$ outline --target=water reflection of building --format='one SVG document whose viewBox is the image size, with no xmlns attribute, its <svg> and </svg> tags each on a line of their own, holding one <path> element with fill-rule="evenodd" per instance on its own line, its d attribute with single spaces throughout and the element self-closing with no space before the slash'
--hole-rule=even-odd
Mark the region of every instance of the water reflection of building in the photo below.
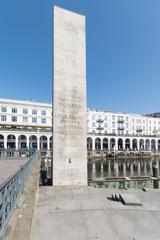
<svg viewBox="0 0 160 240">
<path fill-rule="evenodd" d="M 141 158 L 135 159 L 127 159 L 123 158 L 123 159 L 116 160 L 110 159 L 102 160 L 104 161 L 99 160 L 88 163 L 88 174 L 89 178 L 97 178 L 116 177 L 134 177 L 149 176 L 153 176 L 153 166 L 157 166 L 158 168 L 158 174 L 159 176 L 160 164 L 160 160 L 152 158 L 148 159 L 143 158 L 142 160 Z"/>
<path fill-rule="evenodd" d="M 160 117 L 147 116 L 134 114 L 113 112 L 98 110 L 88 110 L 87 119 L 88 134 L 87 139 L 87 145 L 88 149 L 97 150 L 116 150 L 120 149 L 145 150 L 160 150 Z M 6 99 L 0 99 L 0 148 L 11 148 L 18 149 L 25 148 L 50 149 L 52 148 L 52 104 L 40 103 L 32 101 L 25 101 Z"/>
</svg>

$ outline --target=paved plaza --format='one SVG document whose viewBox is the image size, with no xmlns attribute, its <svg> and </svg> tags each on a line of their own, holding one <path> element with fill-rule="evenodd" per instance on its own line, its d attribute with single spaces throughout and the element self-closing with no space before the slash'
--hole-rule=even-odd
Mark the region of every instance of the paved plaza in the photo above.
<svg viewBox="0 0 160 240">
<path fill-rule="evenodd" d="M 15 175 L 27 162 L 28 160 L 29 162 L 29 158 L 2 158 L 4 159 L 0 159 L 0 186 L 5 181 Z"/>
<path fill-rule="evenodd" d="M 160 229 L 159 225 L 160 221 L 160 190 L 147 190 L 147 192 L 143 192 L 142 190 L 122 190 L 102 189 L 89 187 L 79 188 L 63 188 L 43 187 L 38 189 L 35 210 L 34 210 L 30 240 L 95 240 L 93 239 L 102 240 L 160 240 Z M 106 198 L 116 193 L 134 194 L 137 199 L 142 202 L 143 206 L 126 206 L 119 202 L 109 200 Z"/>
</svg>

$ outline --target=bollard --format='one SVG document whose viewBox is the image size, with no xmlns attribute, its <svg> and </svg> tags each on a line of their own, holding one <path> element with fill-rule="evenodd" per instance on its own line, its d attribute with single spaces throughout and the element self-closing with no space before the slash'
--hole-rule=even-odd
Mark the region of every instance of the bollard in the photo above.
<svg viewBox="0 0 160 240">
<path fill-rule="evenodd" d="M 159 171 L 158 166 L 154 165 L 156 166 L 153 166 L 153 177 L 158 178 L 159 176 Z M 153 181 L 154 188 L 156 189 L 160 188 L 159 187 L 158 179 L 157 179 Z"/>
</svg>

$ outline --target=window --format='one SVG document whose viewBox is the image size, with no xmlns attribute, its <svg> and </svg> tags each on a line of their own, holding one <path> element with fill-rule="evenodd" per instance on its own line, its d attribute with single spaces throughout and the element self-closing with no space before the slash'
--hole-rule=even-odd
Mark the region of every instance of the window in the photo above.
<svg viewBox="0 0 160 240">
<path fill-rule="evenodd" d="M 115 121 L 115 115 L 112 115 L 112 120 Z"/>
<path fill-rule="evenodd" d="M 13 116 L 11 118 L 12 122 L 17 122 L 17 117 Z"/>
<path fill-rule="evenodd" d="M 92 127 L 95 127 L 95 122 L 93 122 L 92 125 Z"/>
<path fill-rule="evenodd" d="M 32 115 L 37 115 L 37 110 L 32 110 Z"/>
<path fill-rule="evenodd" d="M 7 121 L 7 116 L 5 115 L 1 115 L 1 121 Z"/>
<path fill-rule="evenodd" d="M 123 121 L 124 119 L 124 117 L 122 116 L 118 116 L 118 121 Z"/>
<path fill-rule="evenodd" d="M 127 122 L 126 124 L 126 128 L 129 128 L 129 124 Z"/>
<path fill-rule="evenodd" d="M 17 108 L 12 108 L 12 113 L 17 113 Z"/>
<path fill-rule="evenodd" d="M 105 120 L 107 121 L 107 116 L 105 116 Z"/>
<path fill-rule="evenodd" d="M 112 122 L 112 128 L 115 128 L 115 122 Z"/>
<path fill-rule="evenodd" d="M 46 124 L 46 119 L 44 118 L 42 118 L 41 121 L 42 124 Z"/>
<path fill-rule="evenodd" d="M 28 114 L 28 109 L 23 109 L 23 114 Z"/>
<path fill-rule="evenodd" d="M 126 121 L 128 121 L 128 117 L 126 117 Z"/>
<path fill-rule="evenodd" d="M 104 123 L 104 127 L 107 128 L 108 126 L 108 124 L 106 123 Z"/>
<path fill-rule="evenodd" d="M 23 122 L 27 123 L 28 121 L 28 117 L 23 117 Z"/>
<path fill-rule="evenodd" d="M 37 118 L 32 118 L 32 123 L 37 123 Z"/>
<path fill-rule="evenodd" d="M 123 123 L 119 123 L 121 124 L 118 124 L 118 128 L 122 128 L 120 129 L 124 128 L 124 127 Z"/>
<path fill-rule="evenodd" d="M 92 118 L 92 120 L 95 120 L 95 115 L 93 115 Z"/>
<path fill-rule="evenodd" d="M 119 129 L 118 131 L 118 135 L 121 135 L 121 131 Z"/>
<path fill-rule="evenodd" d="M 5 107 L 1 107 L 1 112 L 7 112 L 7 108 Z"/>
<path fill-rule="evenodd" d="M 112 129 L 112 133 L 115 134 L 115 129 Z"/>
<path fill-rule="evenodd" d="M 46 115 L 46 111 L 41 111 L 41 115 L 45 116 Z"/>
</svg>

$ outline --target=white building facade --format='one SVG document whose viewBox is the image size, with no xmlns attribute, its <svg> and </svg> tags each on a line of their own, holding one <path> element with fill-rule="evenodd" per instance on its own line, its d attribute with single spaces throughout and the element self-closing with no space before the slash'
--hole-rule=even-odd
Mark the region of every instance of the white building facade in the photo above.
<svg viewBox="0 0 160 240">
<path fill-rule="evenodd" d="M 48 149 L 48 150 L 52 148 L 52 108 L 51 104 L 40 103 L 28 101 L 23 101 L 7 99 L 0 99 L 0 148 L 10 149 L 26 149 L 24 148 L 31 149 Z"/>
<path fill-rule="evenodd" d="M 160 118 L 154 117 L 150 117 L 142 115 L 117 112 L 113 112 L 98 110 L 89 110 L 87 118 L 88 132 L 88 137 L 87 141 L 88 149 L 97 150 L 156 150 L 160 150 Z"/>
<path fill-rule="evenodd" d="M 134 114 L 114 112 L 98 110 L 91 110 L 87 109 L 87 124 L 88 128 L 87 139 L 87 146 L 89 150 L 154 150 L 160 150 L 160 118 Z M 52 104 L 33 102 L 33 101 L 5 99 L 0 99 L 0 149 L 45 149 L 49 150 L 52 149 Z"/>
</svg>

